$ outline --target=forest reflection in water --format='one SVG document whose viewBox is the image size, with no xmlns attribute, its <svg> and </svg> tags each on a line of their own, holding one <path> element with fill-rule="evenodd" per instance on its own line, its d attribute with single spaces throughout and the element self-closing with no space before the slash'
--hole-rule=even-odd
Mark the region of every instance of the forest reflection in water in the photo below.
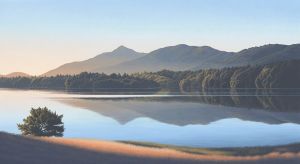
<svg viewBox="0 0 300 164">
<path fill-rule="evenodd" d="M 75 93 L 51 91 L 29 90 L 16 90 L 2 89 L 0 92 L 0 102 L 1 106 L 0 111 L 0 130 L 6 132 L 19 134 L 16 124 L 22 122 L 22 119 L 28 115 L 31 107 L 47 107 L 52 110 L 64 115 L 65 130 L 64 137 L 71 138 L 88 138 L 106 140 L 120 140 L 137 141 L 200 147 L 226 147 L 275 145 L 294 143 L 300 141 L 300 134 L 295 132 L 300 131 L 300 114 L 299 105 L 300 99 L 297 93 L 293 92 L 284 92 L 276 93 L 272 92 L 256 93 L 246 91 L 241 93 L 215 91 L 204 93 L 168 93 L 164 92 L 154 93 L 83 93 L 81 92 Z"/>
<path fill-rule="evenodd" d="M 168 96 L 151 96 L 116 97 L 112 98 L 103 96 L 101 97 L 87 97 L 72 99 L 59 99 L 59 101 L 64 103 L 93 111 L 105 116 L 112 118 L 122 124 L 125 124 L 135 119 L 144 117 L 153 119 L 165 123 L 183 126 L 191 124 L 208 124 L 222 119 L 231 118 L 237 118 L 242 120 L 260 122 L 271 124 L 294 123 L 300 124 L 300 95 L 297 89 L 275 90 L 251 90 L 232 91 L 220 90 L 209 91 L 205 93 L 195 93 L 191 94 L 187 93 L 183 94 L 171 94 Z"/>
</svg>

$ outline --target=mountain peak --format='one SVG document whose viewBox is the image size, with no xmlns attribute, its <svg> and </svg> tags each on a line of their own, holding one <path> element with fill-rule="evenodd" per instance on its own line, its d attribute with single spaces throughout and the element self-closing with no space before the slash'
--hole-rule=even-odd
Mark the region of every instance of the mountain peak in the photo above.
<svg viewBox="0 0 300 164">
<path fill-rule="evenodd" d="M 128 48 L 123 45 L 120 46 L 116 49 L 130 49 Z"/>
<path fill-rule="evenodd" d="M 31 75 L 21 72 L 13 72 L 11 73 L 10 73 L 6 75 L 0 75 L 2 77 L 6 77 L 10 78 L 17 77 L 30 77 Z"/>
<path fill-rule="evenodd" d="M 179 45 L 175 45 L 175 47 L 191 47 L 189 45 L 185 44 L 177 44 Z"/>
<path fill-rule="evenodd" d="M 135 51 L 122 45 L 120 46 L 114 50 L 112 51 L 115 52 L 120 52 L 118 53 L 122 52 L 120 53 L 126 52 L 130 52 Z"/>
</svg>

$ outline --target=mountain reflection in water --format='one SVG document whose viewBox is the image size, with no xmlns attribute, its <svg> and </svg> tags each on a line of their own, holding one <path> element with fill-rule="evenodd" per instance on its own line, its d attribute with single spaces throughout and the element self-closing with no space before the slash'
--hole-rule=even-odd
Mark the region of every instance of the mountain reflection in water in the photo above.
<svg viewBox="0 0 300 164">
<path fill-rule="evenodd" d="M 293 94 L 274 92 L 251 94 L 243 94 L 239 92 L 231 92 L 226 94 L 218 92 L 210 92 L 210 93 L 194 95 L 185 95 L 144 97 L 142 96 L 121 98 L 95 98 L 88 98 L 88 96 L 84 98 L 70 98 L 56 99 L 60 102 L 73 106 L 90 110 L 113 119 L 117 121 L 121 124 L 125 124 L 137 118 L 150 118 L 164 123 L 182 126 L 193 124 L 208 124 L 220 120 L 230 118 L 236 118 L 247 121 L 261 122 L 269 124 L 295 123 L 300 125 L 300 96 Z"/>
</svg>

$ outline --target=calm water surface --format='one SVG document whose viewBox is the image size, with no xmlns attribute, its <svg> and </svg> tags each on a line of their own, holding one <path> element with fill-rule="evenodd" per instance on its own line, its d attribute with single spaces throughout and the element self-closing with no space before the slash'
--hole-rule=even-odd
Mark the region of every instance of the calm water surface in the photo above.
<svg viewBox="0 0 300 164">
<path fill-rule="evenodd" d="M 252 95 L 234 96 L 224 95 L 220 96 L 190 95 L 136 95 L 132 94 L 128 95 L 104 95 L 70 94 L 59 92 L 32 91 L 0 89 L 0 131 L 2 131 L 19 134 L 16 124 L 21 123 L 23 118 L 27 116 L 31 107 L 47 107 L 64 116 L 63 120 L 66 128 L 64 136 L 68 138 L 87 138 L 109 140 L 127 140 L 153 142 L 177 145 L 199 147 L 226 147 L 249 146 L 276 145 L 300 142 L 300 97 L 296 96 L 258 96 Z"/>
</svg>

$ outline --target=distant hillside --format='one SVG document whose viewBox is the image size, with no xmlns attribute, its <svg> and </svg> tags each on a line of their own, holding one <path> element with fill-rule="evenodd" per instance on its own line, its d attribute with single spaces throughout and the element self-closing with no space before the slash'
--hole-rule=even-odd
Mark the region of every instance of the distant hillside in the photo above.
<svg viewBox="0 0 300 164">
<path fill-rule="evenodd" d="M 81 72 L 118 73 L 131 73 L 147 71 L 159 71 L 165 69 L 176 71 L 195 70 L 215 68 L 221 69 L 219 68 L 253 65 L 261 65 L 290 60 L 296 60 L 300 59 L 300 44 L 289 45 L 271 44 L 258 47 L 254 47 L 237 52 L 231 52 L 221 51 L 208 46 L 204 46 L 200 47 L 181 44 L 181 45 L 172 46 L 159 49 L 146 54 L 139 53 L 122 46 L 112 52 L 104 53 L 93 58 L 85 61 L 66 64 L 54 70 L 48 72 L 43 75 L 50 76 L 60 74 L 78 74 Z"/>
<path fill-rule="evenodd" d="M 131 49 L 129 49 L 123 46 L 121 46 L 114 50 L 115 51 L 103 53 L 93 58 L 83 61 L 68 63 L 61 66 L 44 74 L 43 75 L 43 76 L 47 76 L 64 75 L 68 74 L 72 75 L 74 74 L 78 74 L 82 72 L 92 72 L 95 70 L 100 70 L 103 68 L 118 64 L 124 62 L 138 58 L 144 55 L 143 53 L 139 53 Z"/>
<path fill-rule="evenodd" d="M 128 72 L 126 73 L 149 71 L 157 71 L 165 69 L 173 70 L 177 71 L 194 69 L 196 67 L 200 66 L 204 68 L 216 68 L 223 67 L 222 62 L 227 59 L 234 55 L 234 53 L 216 50 L 216 49 L 206 46 L 200 47 L 184 45 L 171 46 L 163 48 L 153 51 L 146 55 L 140 58 L 126 62 L 104 69 L 104 72 L 110 72 L 108 73 L 117 72 Z M 94 70 L 97 72 L 101 72 L 101 70 Z"/>
<path fill-rule="evenodd" d="M 194 70 L 217 68 L 234 67 L 240 66 L 255 65 L 261 65 L 290 60 L 296 60 L 300 59 L 300 44 L 288 45 L 271 44 L 258 47 L 249 48 L 236 53 L 217 50 L 213 48 L 207 46 L 199 47 L 184 45 L 180 45 L 168 47 L 156 50 L 140 58 L 119 64 L 105 69 L 104 72 L 124 72 L 131 73 L 135 72 L 152 71 L 157 71 L 165 69 L 177 71 Z M 101 70 L 96 70 L 97 72 L 101 72 Z"/>
<path fill-rule="evenodd" d="M 272 44 L 268 44 L 270 45 L 259 46 L 261 47 L 255 47 L 243 50 L 235 54 L 235 55 L 228 59 L 223 62 L 224 66 L 236 66 L 255 65 L 259 65 L 266 64 L 283 61 L 300 59 L 300 44 L 288 45 Z"/>
<path fill-rule="evenodd" d="M 30 77 L 30 75 L 22 72 L 15 72 L 5 75 L 0 75 L 0 77 L 5 77 L 9 78 L 16 77 Z"/>
</svg>

